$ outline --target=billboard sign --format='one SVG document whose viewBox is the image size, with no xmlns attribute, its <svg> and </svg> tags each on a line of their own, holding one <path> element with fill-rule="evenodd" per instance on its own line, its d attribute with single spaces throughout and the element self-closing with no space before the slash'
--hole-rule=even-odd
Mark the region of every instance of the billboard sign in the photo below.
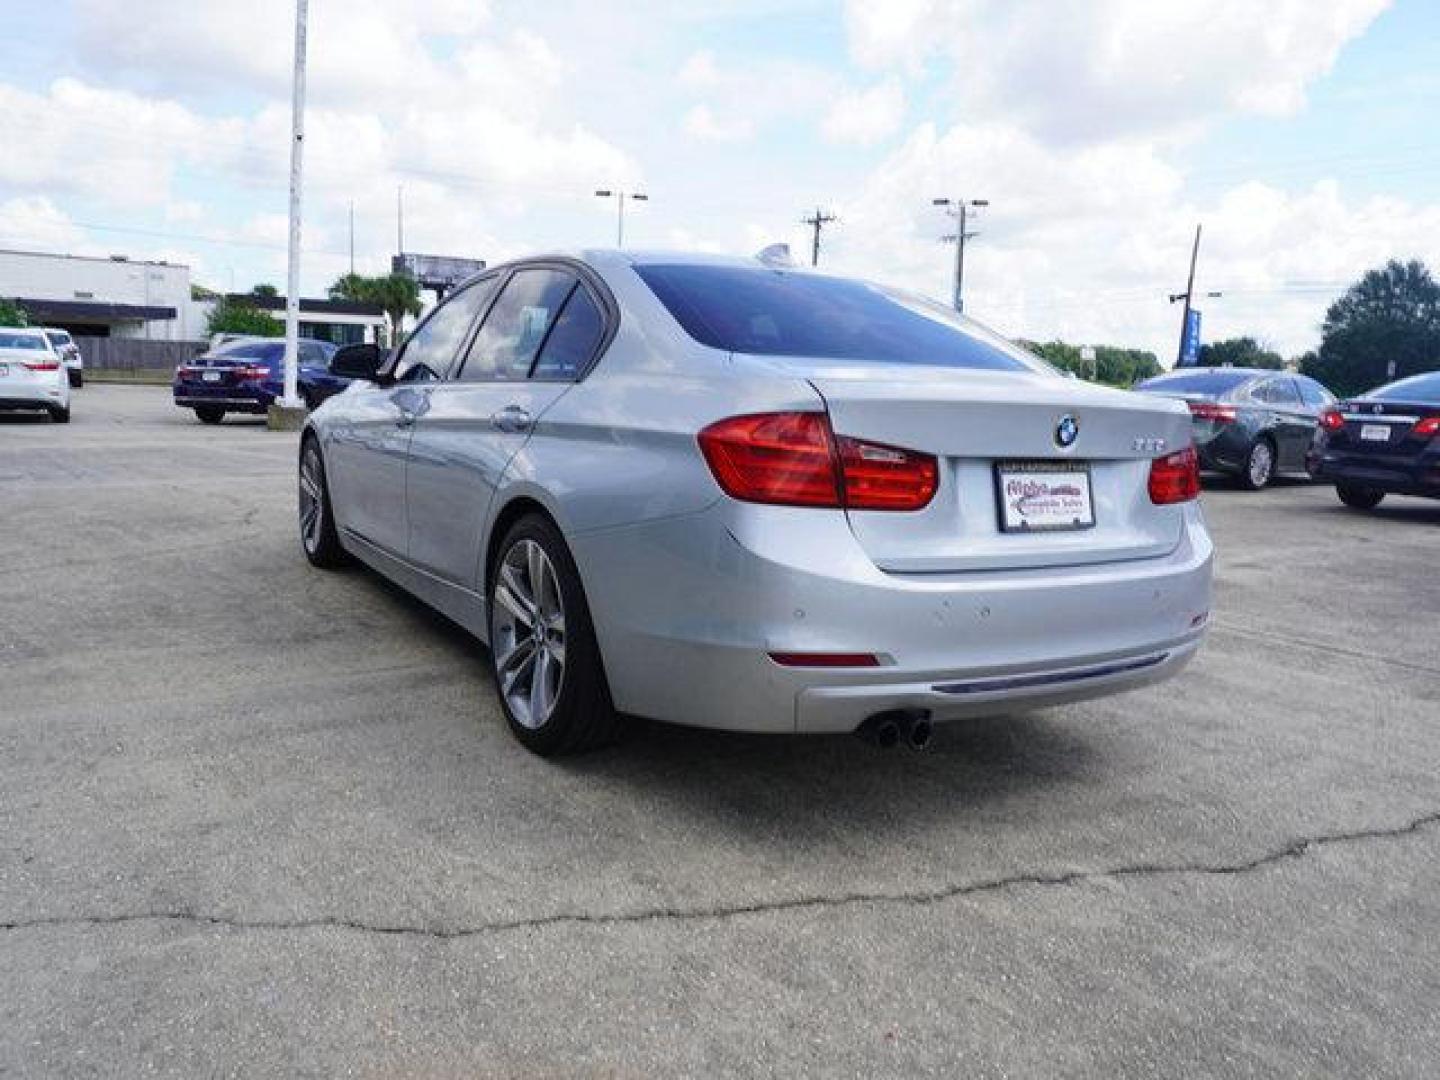
<svg viewBox="0 0 1440 1080">
<path fill-rule="evenodd" d="M 486 267 L 486 261 L 459 257 L 407 253 L 394 256 L 392 260 L 392 272 L 406 274 L 415 279 L 422 288 L 432 289 L 442 293 L 455 286 Z"/>
</svg>

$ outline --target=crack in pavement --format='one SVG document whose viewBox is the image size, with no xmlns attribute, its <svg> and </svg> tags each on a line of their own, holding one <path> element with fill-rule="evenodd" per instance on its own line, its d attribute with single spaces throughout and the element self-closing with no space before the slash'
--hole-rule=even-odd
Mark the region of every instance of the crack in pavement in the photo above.
<svg viewBox="0 0 1440 1080">
<path fill-rule="evenodd" d="M 179 910 L 130 913 L 96 916 L 55 916 L 0 922 L 0 932 L 52 927 L 109 926 L 148 922 L 177 922 L 239 930 L 290 931 L 337 929 L 377 935 L 422 937 L 445 941 L 565 925 L 613 926 L 666 921 L 677 922 L 723 920 L 749 915 L 884 904 L 928 905 L 966 896 L 997 892 L 1020 886 L 1065 887 L 1097 880 L 1138 877 L 1200 875 L 1240 875 L 1304 856 L 1309 850 L 1327 846 L 1406 837 L 1440 822 L 1440 812 L 1431 812 L 1397 827 L 1361 829 L 1298 839 L 1249 860 L 1227 864 L 1141 863 L 1107 869 L 1049 874 L 1029 873 L 902 893 L 856 892 L 697 908 L 654 908 L 612 913 L 561 913 L 497 921 L 459 928 L 373 923 L 331 916 L 298 920 L 251 920 Z"/>
<path fill-rule="evenodd" d="M 1210 625 L 1219 630 L 1276 642 L 1298 648 L 1309 649 L 1404 669 L 1427 675 L 1440 675 L 1440 669 L 1422 665 L 1392 657 L 1322 642 L 1278 631 L 1245 626 L 1223 618 L 1214 618 Z"/>
</svg>

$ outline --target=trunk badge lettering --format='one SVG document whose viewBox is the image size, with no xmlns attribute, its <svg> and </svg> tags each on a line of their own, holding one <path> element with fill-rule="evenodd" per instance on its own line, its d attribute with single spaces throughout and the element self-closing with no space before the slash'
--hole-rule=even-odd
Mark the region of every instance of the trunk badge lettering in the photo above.
<svg viewBox="0 0 1440 1080">
<path fill-rule="evenodd" d="M 1079 432 L 1078 420 L 1072 415 L 1067 414 L 1062 417 L 1055 428 L 1054 436 L 1056 444 L 1062 448 L 1068 448 L 1076 442 Z"/>
</svg>

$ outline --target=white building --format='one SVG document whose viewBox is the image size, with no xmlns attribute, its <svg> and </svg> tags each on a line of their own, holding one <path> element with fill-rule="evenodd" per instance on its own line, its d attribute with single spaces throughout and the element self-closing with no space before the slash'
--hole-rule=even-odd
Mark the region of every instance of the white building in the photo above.
<svg viewBox="0 0 1440 1080">
<path fill-rule="evenodd" d="M 16 301 L 25 310 L 32 324 L 59 327 L 81 337 L 116 337 L 171 341 L 201 341 L 208 338 L 207 322 L 215 301 L 192 300 L 190 271 L 187 266 L 115 255 L 108 258 L 0 250 L 0 298 Z M 302 297 L 300 334 L 344 343 L 375 339 L 375 332 L 386 320 L 378 307 Z M 283 322 L 284 298 L 245 298 Z"/>
</svg>

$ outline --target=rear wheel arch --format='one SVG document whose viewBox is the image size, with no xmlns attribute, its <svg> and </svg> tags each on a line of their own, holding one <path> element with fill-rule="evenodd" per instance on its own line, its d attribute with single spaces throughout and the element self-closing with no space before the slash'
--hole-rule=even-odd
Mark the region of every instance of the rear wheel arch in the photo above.
<svg viewBox="0 0 1440 1080">
<path fill-rule="evenodd" d="M 517 495 L 509 500 L 494 517 L 490 526 L 481 570 L 480 587 L 482 594 L 488 595 L 489 584 L 499 553 L 499 548 L 506 535 L 516 522 L 528 514 L 537 514 L 549 520 L 563 535 L 563 531 L 555 517 L 543 503 L 531 496 Z"/>
</svg>

